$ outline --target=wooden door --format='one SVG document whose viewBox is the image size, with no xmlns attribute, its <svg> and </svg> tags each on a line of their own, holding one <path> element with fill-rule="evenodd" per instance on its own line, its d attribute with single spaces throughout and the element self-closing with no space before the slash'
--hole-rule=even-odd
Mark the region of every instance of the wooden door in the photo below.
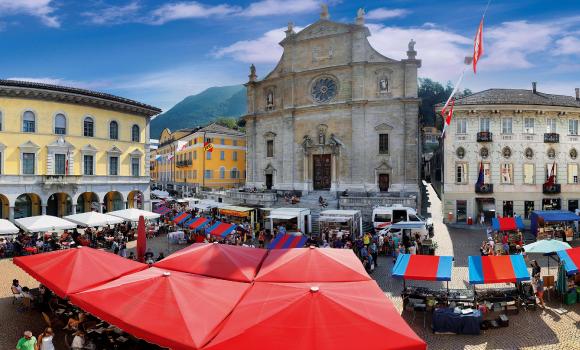
<svg viewBox="0 0 580 350">
<path fill-rule="evenodd" d="M 331 154 L 324 154 L 322 155 L 313 155 L 313 164 L 314 162 L 313 171 L 314 171 L 313 178 L 313 186 L 315 190 L 329 190 L 331 186 Z"/>
<path fill-rule="evenodd" d="M 273 175 L 271 174 L 266 174 L 266 187 L 268 190 L 272 189 L 273 185 Z"/>
<path fill-rule="evenodd" d="M 389 174 L 379 174 L 379 190 L 382 192 L 387 192 L 389 187 Z"/>
</svg>

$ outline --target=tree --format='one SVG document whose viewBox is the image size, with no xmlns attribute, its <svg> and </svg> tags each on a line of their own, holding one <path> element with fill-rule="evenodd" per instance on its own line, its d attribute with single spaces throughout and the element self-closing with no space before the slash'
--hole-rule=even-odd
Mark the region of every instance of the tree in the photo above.
<svg viewBox="0 0 580 350">
<path fill-rule="evenodd" d="M 422 125 L 430 126 L 434 126 L 441 130 L 443 125 L 443 120 L 435 111 L 435 105 L 439 103 L 444 103 L 449 97 L 453 90 L 453 85 L 448 81 L 445 87 L 440 83 L 428 78 L 419 78 L 419 84 L 418 95 L 422 102 L 419 111 L 419 117 Z M 457 97 L 467 96 L 472 94 L 471 90 L 465 88 L 463 91 L 457 94 Z"/>
<path fill-rule="evenodd" d="M 232 117 L 217 117 L 219 118 L 215 119 L 215 123 L 216 123 L 222 126 L 232 129 L 238 129 L 238 121 L 236 118 Z"/>
</svg>

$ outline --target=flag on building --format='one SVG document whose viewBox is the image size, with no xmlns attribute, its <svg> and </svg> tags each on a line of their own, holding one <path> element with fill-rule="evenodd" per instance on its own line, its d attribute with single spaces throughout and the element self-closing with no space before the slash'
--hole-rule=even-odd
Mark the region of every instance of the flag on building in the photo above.
<svg viewBox="0 0 580 350">
<path fill-rule="evenodd" d="M 172 154 L 168 154 L 167 157 L 167 161 L 171 161 L 174 157 L 174 156 L 173 152 Z"/>
<path fill-rule="evenodd" d="M 211 153 L 211 151 L 212 153 L 214 148 L 213 143 L 209 142 L 204 142 L 204 150 Z"/>
<path fill-rule="evenodd" d="M 478 177 L 476 185 L 480 186 L 484 184 L 484 179 L 485 181 L 484 174 L 484 169 L 483 164 L 484 163 L 480 162 L 480 165 Z"/>
<path fill-rule="evenodd" d="M 70 151 L 68 148 L 67 150 L 65 162 L 65 175 L 68 176 L 69 174 L 69 165 Z"/>
<path fill-rule="evenodd" d="M 556 173 L 555 164 L 556 166 L 555 160 L 554 162 L 551 169 L 550 174 L 545 184 L 546 185 L 550 186 L 555 184 L 556 178 Z"/>
<path fill-rule="evenodd" d="M 155 158 L 156 161 L 158 161 L 162 159 L 162 155 L 156 155 Z"/>
<path fill-rule="evenodd" d="M 473 69 L 474 73 L 476 73 L 477 67 L 477 62 L 478 64 L 480 58 L 483 54 L 484 52 L 483 41 L 483 31 L 484 17 L 482 17 L 474 40 L 474 44 L 473 65 Z"/>
<path fill-rule="evenodd" d="M 442 135 L 443 134 L 444 134 L 446 129 L 450 124 L 452 119 L 455 100 L 451 97 L 451 101 L 450 103 L 445 105 L 441 111 L 441 114 L 444 119 L 444 126 Z"/>
<path fill-rule="evenodd" d="M 179 152 L 183 151 L 187 145 L 187 142 L 185 141 L 177 141 L 177 144 L 176 151 Z"/>
</svg>

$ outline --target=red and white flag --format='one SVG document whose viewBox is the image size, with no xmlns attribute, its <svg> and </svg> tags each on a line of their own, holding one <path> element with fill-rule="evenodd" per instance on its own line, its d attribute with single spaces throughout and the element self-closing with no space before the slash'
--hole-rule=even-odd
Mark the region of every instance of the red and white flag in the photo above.
<svg viewBox="0 0 580 350">
<path fill-rule="evenodd" d="M 441 113 L 444 118 L 445 122 L 445 127 L 449 126 L 451 122 L 452 119 L 454 106 L 455 101 L 452 97 L 450 104 L 442 109 Z"/>
<path fill-rule="evenodd" d="M 65 175 L 68 176 L 69 174 L 69 162 L 70 154 L 70 150 L 67 149 L 66 157 L 65 162 Z"/>
<path fill-rule="evenodd" d="M 551 169 L 550 174 L 546 182 L 546 185 L 550 185 L 550 186 L 555 184 L 556 177 L 555 170 L 555 160 L 554 162 Z"/>
<path fill-rule="evenodd" d="M 483 16 L 481 20 L 476 34 L 474 42 L 473 66 L 473 68 L 474 73 L 476 73 L 476 68 L 480 58 L 483 54 L 484 53 L 483 40 L 483 28 L 484 18 Z"/>
</svg>

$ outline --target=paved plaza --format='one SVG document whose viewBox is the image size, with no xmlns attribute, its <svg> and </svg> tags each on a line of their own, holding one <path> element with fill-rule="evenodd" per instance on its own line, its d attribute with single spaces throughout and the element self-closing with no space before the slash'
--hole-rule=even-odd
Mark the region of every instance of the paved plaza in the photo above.
<svg viewBox="0 0 580 350">
<path fill-rule="evenodd" d="M 563 306 L 568 311 L 560 315 L 554 310 L 560 307 L 560 302 L 549 302 L 547 308 L 527 311 L 523 309 L 518 315 L 510 316 L 510 327 L 484 331 L 481 336 L 458 335 L 436 335 L 431 332 L 428 325 L 424 329 L 422 316 L 418 316 L 413 324 L 412 313 L 402 310 L 402 301 L 400 294 L 403 287 L 401 281 L 391 279 L 392 260 L 382 257 L 373 276 L 398 309 L 413 328 L 429 345 L 429 349 L 551 349 L 574 350 L 580 349 L 580 303 L 573 306 Z M 431 207 L 430 211 L 435 224 L 435 238 L 438 244 L 437 255 L 452 255 L 456 258 L 450 288 L 466 288 L 468 279 L 467 256 L 479 254 L 479 246 L 485 235 L 483 230 L 450 229 L 441 223 L 440 202 L 429 185 L 427 188 Z M 36 335 L 41 332 L 43 324 L 37 312 L 19 313 L 11 302 L 10 284 L 13 278 L 18 278 L 22 285 L 36 286 L 37 282 L 12 264 L 11 259 L 0 260 L 0 335 L 0 350 L 13 349 L 22 332 L 29 328 Z M 148 242 L 155 254 L 161 251 L 167 254 L 184 246 L 169 246 L 164 236 Z M 442 282 L 409 282 L 409 285 L 422 285 L 433 288 L 444 287 Z M 547 268 L 543 267 L 543 274 L 547 273 Z M 539 259 L 540 263 L 545 263 L 545 259 Z M 551 272 L 555 274 L 556 270 L 552 268 Z"/>
</svg>

